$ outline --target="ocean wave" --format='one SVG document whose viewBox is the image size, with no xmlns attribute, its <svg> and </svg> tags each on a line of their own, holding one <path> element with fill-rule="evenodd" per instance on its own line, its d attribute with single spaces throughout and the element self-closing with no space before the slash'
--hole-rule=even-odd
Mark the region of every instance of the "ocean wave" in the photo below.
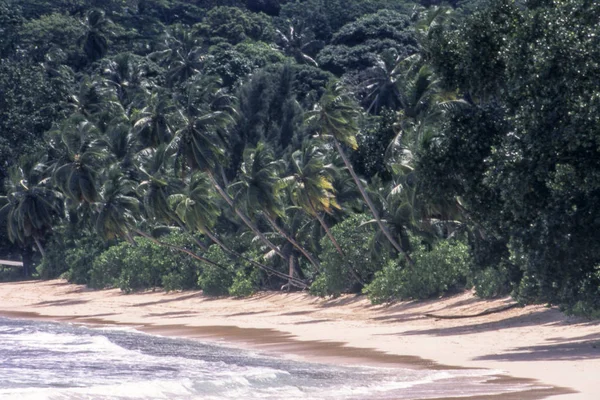
<svg viewBox="0 0 600 400">
<path fill-rule="evenodd" d="M 531 389 L 526 384 L 507 387 L 504 381 L 493 382 L 493 377 L 498 371 L 474 370 L 421 370 L 329 365 L 294 361 L 285 358 L 264 355 L 230 347 L 139 333 L 129 328 L 92 328 L 70 325 L 0 319 L 0 400 L 101 400 L 158 399 L 181 400 L 280 400 L 327 400 L 404 399 L 503 393 Z"/>
</svg>

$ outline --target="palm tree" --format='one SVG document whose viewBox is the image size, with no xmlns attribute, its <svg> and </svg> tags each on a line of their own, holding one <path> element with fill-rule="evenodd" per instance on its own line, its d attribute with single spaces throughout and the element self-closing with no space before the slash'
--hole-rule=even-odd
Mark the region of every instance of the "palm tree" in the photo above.
<svg viewBox="0 0 600 400">
<path fill-rule="evenodd" d="M 200 39 L 196 37 L 195 33 L 187 27 L 177 24 L 165 34 L 160 50 L 150 54 L 150 58 L 161 62 L 167 69 L 167 81 L 171 85 L 183 83 L 193 76 L 199 73 L 202 68 L 205 58 Z"/>
<path fill-rule="evenodd" d="M 323 46 L 323 42 L 315 40 L 311 40 L 305 31 L 303 23 L 292 23 L 286 33 L 278 29 L 276 31 L 278 38 L 278 43 L 284 54 L 292 57 L 300 64 L 308 64 L 318 68 L 318 63 L 306 53 L 311 52 L 316 52 Z"/>
<path fill-rule="evenodd" d="M 313 110 L 307 113 L 306 122 L 315 124 L 321 135 L 326 138 L 330 138 L 348 170 L 353 178 L 357 187 L 375 219 L 380 229 L 388 240 L 398 252 L 402 253 L 411 265 L 412 261 L 407 251 L 400 246 L 380 217 L 378 212 L 354 170 L 351 163 L 343 149 L 342 143 L 354 149 L 358 147 L 355 135 L 358 129 L 356 120 L 360 114 L 357 107 L 349 94 L 339 82 L 331 82 Z"/>
<path fill-rule="evenodd" d="M 202 78 L 188 83 L 188 89 L 185 101 L 185 108 L 179 111 L 179 125 L 174 138 L 170 146 L 176 148 L 179 157 L 182 161 L 181 169 L 183 173 L 187 168 L 205 172 L 210 179 L 217 192 L 251 231 L 276 254 L 285 259 L 285 255 L 266 237 L 243 211 L 236 205 L 234 200 L 220 183 L 214 171 L 222 171 L 222 166 L 226 164 L 226 139 L 225 132 L 229 125 L 233 122 L 231 102 L 233 99 L 218 87 L 218 81 L 214 78 Z"/>
<path fill-rule="evenodd" d="M 124 108 L 128 110 L 133 107 L 139 105 L 155 84 L 148 76 L 146 64 L 144 66 L 145 59 L 130 53 L 122 53 L 111 59 L 103 60 L 101 68 L 105 84 L 113 88 L 116 92 L 117 98 Z"/>
<path fill-rule="evenodd" d="M 41 241 L 51 229 L 55 221 L 64 214 L 64 205 L 62 195 L 49 186 L 49 178 L 43 178 L 43 171 L 47 168 L 43 165 L 27 160 L 22 167 L 13 167 L 10 171 L 7 187 L 7 196 L 3 199 L 6 204 L 0 209 L 0 218 L 7 223 L 9 241 L 25 244 L 29 238 L 33 239 L 40 253 L 44 257 L 45 251 Z"/>
<path fill-rule="evenodd" d="M 288 278 L 291 284 L 304 288 L 307 286 L 303 281 L 293 278 L 286 277 L 284 274 L 267 266 L 247 258 L 231 249 L 222 242 L 212 231 L 217 219 L 221 212 L 221 208 L 209 178 L 203 173 L 197 172 L 192 176 L 189 184 L 184 192 L 171 195 L 168 200 L 171 207 L 183 223 L 209 237 L 213 242 L 224 250 L 229 255 L 237 258 L 241 258 L 249 262 L 253 265 L 268 272 L 278 276 Z"/>
<path fill-rule="evenodd" d="M 183 160 L 192 170 L 213 171 L 226 162 L 225 151 L 227 145 L 226 130 L 233 121 L 233 116 L 234 111 L 232 105 L 234 99 L 219 87 L 220 79 L 212 77 L 200 77 L 188 83 L 184 94 L 179 100 L 182 107 L 178 110 L 177 115 L 175 135 L 171 145 L 178 148 L 178 155 L 183 156 Z"/>
<path fill-rule="evenodd" d="M 101 134 L 95 125 L 81 116 L 76 116 L 66 122 L 61 128 L 50 132 L 48 140 L 50 154 L 53 158 L 53 178 L 60 190 L 77 205 L 82 202 L 93 203 L 97 201 L 99 197 L 96 185 L 97 175 L 96 169 L 108 159 L 108 154 L 101 140 Z"/>
<path fill-rule="evenodd" d="M 247 213 L 252 217 L 256 210 L 261 210 L 262 214 L 270 225 L 294 247 L 302 253 L 316 269 L 320 269 L 318 261 L 286 231 L 275 221 L 284 215 L 284 211 L 280 196 L 280 174 L 284 167 L 283 161 L 274 159 L 273 153 L 263 142 L 259 142 L 256 148 L 246 148 L 243 155 L 243 162 L 240 169 L 240 180 L 230 187 L 236 189 L 235 201 L 242 200 Z"/>
<path fill-rule="evenodd" d="M 365 98 L 368 105 L 367 112 L 378 114 L 381 109 L 385 107 L 394 110 L 398 109 L 401 105 L 401 94 L 399 88 L 399 82 L 402 78 L 402 60 L 395 50 L 391 49 L 384 52 L 378 57 L 375 66 L 368 70 L 369 79 L 365 80 L 363 86 L 366 91 Z"/>
<path fill-rule="evenodd" d="M 128 121 L 114 121 L 108 127 L 106 132 L 98 141 L 98 146 L 105 149 L 108 153 L 109 161 L 118 165 L 124 173 L 128 174 L 129 178 L 133 179 L 135 175 L 134 162 L 135 151 L 138 145 L 135 137 L 132 133 Z"/>
<path fill-rule="evenodd" d="M 97 215 L 95 223 L 96 229 L 101 237 L 109 240 L 118 237 L 124 237 L 133 242 L 131 233 L 135 224 L 140 211 L 139 201 L 135 195 L 135 183 L 123 177 L 119 169 L 114 167 L 108 171 L 108 175 L 100 191 L 101 199 L 94 206 Z"/>
<path fill-rule="evenodd" d="M 178 192 L 170 195 L 167 200 L 170 208 L 184 225 L 185 224 L 192 231 L 198 231 L 207 236 L 217 245 L 224 247 L 220 240 L 212 233 L 212 229 L 221 213 L 221 208 L 217 196 L 211 183 L 207 176 L 201 172 L 197 172 L 192 175 L 189 183 Z"/>
<path fill-rule="evenodd" d="M 104 57 L 108 50 L 107 28 L 111 22 L 106 17 L 104 11 L 93 9 L 87 13 L 83 24 L 85 28 L 85 34 L 80 38 L 80 42 L 87 57 L 92 62 Z"/>
<path fill-rule="evenodd" d="M 292 174 L 283 180 L 285 184 L 290 190 L 292 202 L 313 217 L 317 219 L 340 255 L 344 257 L 344 253 L 321 214 L 323 212 L 332 214 L 334 209 L 339 209 L 332 183 L 335 167 L 331 164 L 326 164 L 324 150 L 312 142 L 304 141 L 302 149 L 294 152 L 291 156 L 291 163 Z"/>
<path fill-rule="evenodd" d="M 419 19 L 416 23 L 414 28 L 417 35 L 419 43 L 422 49 L 420 53 L 429 59 L 429 51 L 432 39 L 432 33 L 434 32 L 440 27 L 444 25 L 450 25 L 457 21 L 457 14 L 452 7 L 445 5 L 438 5 L 436 6 L 427 7 L 423 12 L 418 14 Z"/>
<path fill-rule="evenodd" d="M 66 107 L 74 114 L 79 114 L 89 119 L 93 119 L 102 114 L 107 113 L 111 114 L 121 108 L 122 108 L 112 87 L 106 85 L 103 79 L 99 78 L 90 78 L 86 76 L 79 82 L 75 91 L 70 94 Z"/>
<path fill-rule="evenodd" d="M 432 242 L 440 238 L 445 238 L 462 225 L 461 211 L 457 202 L 433 202 L 423 196 L 420 191 L 418 177 L 414 172 L 396 176 L 392 182 L 384 200 L 388 211 L 388 223 L 399 231 L 404 244 L 409 245 L 406 230 L 416 233 L 422 238 Z"/>
<path fill-rule="evenodd" d="M 136 154 L 136 165 L 139 171 L 142 180 L 138 186 L 138 193 L 141 197 L 146 215 L 156 222 L 163 223 L 180 222 L 177 218 L 177 214 L 170 208 L 168 198 L 169 196 L 182 190 L 184 186 L 184 182 L 174 177 L 173 169 L 169 167 L 169 160 L 173 154 L 169 154 L 167 150 L 167 146 L 163 144 L 155 148 L 146 148 Z"/>
<path fill-rule="evenodd" d="M 176 109 L 167 92 L 156 88 L 147 99 L 144 107 L 134 112 L 132 118 L 134 121 L 134 129 L 141 144 L 146 147 L 150 146 L 155 147 L 168 142 L 172 139 L 174 132 L 173 127 L 171 122 L 172 116 Z"/>
<path fill-rule="evenodd" d="M 118 168 L 111 168 L 102 188 L 102 201 L 97 202 L 94 207 L 97 214 L 95 223 L 96 229 L 101 236 L 108 240 L 118 237 L 124 237 L 131 243 L 135 243 L 132 233 L 137 234 L 150 240 L 159 245 L 165 246 L 189 255 L 196 259 L 219 268 L 223 268 L 222 266 L 204 257 L 198 255 L 187 249 L 174 245 L 163 242 L 144 232 L 136 226 L 140 213 L 140 203 L 135 194 L 135 182 L 134 182 L 123 177 Z"/>
</svg>

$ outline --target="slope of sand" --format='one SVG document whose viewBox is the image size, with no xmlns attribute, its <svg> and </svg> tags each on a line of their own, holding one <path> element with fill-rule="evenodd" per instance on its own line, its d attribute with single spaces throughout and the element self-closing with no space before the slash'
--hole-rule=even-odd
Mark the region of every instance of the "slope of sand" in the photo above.
<svg viewBox="0 0 600 400">
<path fill-rule="evenodd" d="M 494 309 L 510 304 L 510 299 L 487 301 L 477 299 L 470 293 L 424 302 L 404 302 L 389 306 L 372 306 L 363 296 L 349 296 L 328 300 L 311 297 L 304 293 L 263 293 L 244 300 L 207 298 L 198 292 L 167 293 L 151 292 L 123 295 L 117 290 L 94 291 L 58 280 L 41 282 L 0 283 L 0 315 L 26 318 L 40 316 L 53 320 L 92 323 L 127 324 L 149 332 L 225 341 L 296 356 L 333 362 L 350 362 L 430 364 L 429 360 L 440 364 L 473 368 L 488 368 L 501 370 L 514 377 L 536 379 L 543 384 L 571 388 L 575 393 L 552 396 L 554 400 L 600 400 L 600 323 L 576 318 L 567 318 L 556 309 L 539 306 L 512 309 L 477 317 L 473 316 L 485 310 Z M 458 319 L 435 318 L 437 316 L 472 316 Z"/>
</svg>

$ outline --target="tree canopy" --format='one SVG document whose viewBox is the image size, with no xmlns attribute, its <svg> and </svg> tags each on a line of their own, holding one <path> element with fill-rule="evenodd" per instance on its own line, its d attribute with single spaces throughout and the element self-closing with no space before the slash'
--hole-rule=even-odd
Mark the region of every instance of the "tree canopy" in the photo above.
<svg viewBox="0 0 600 400">
<path fill-rule="evenodd" d="M 206 293 L 246 295 L 259 288 L 307 289 L 320 296 L 363 291 L 375 301 L 421 298 L 473 286 L 481 297 L 511 294 L 521 302 L 548 302 L 580 314 L 600 316 L 600 206 L 600 26 L 600 4 L 589 0 L 473 0 L 453 1 L 331 0 L 189 1 L 175 0 L 95 1 L 0 0 L 0 178 L 5 182 L 0 196 L 0 251 L 7 255 L 22 254 L 27 274 L 50 279 L 63 274 L 75 282 L 134 290 L 151 284 L 171 289 L 202 288 Z M 186 258 L 185 267 L 168 269 L 170 259 Z M 158 257 L 154 263 L 139 255 L 142 248 Z"/>
</svg>

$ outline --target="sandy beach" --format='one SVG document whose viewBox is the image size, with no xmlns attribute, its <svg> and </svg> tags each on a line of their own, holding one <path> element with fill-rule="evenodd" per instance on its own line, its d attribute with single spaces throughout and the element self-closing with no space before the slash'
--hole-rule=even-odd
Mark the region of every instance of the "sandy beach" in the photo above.
<svg viewBox="0 0 600 400">
<path fill-rule="evenodd" d="M 363 296 L 345 296 L 335 299 L 318 299 L 303 293 L 261 293 L 247 299 L 209 298 L 198 292 L 147 292 L 124 295 L 118 290 L 95 291 L 59 280 L 40 282 L 0 283 L 0 315 L 11 317 L 36 318 L 92 324 L 123 324 L 151 333 L 219 341 L 281 354 L 290 357 L 335 363 L 379 364 L 437 368 L 453 366 L 499 370 L 510 377 L 535 379 L 540 386 L 560 388 L 540 390 L 532 398 L 550 397 L 555 400 L 600 400 L 598 377 L 600 370 L 600 322 L 567 317 L 556 309 L 542 306 L 514 307 L 484 315 L 478 315 L 486 311 L 504 309 L 513 302 L 508 298 L 488 301 L 475 298 L 472 293 L 465 293 L 425 302 L 408 302 L 374 306 Z"/>
</svg>

